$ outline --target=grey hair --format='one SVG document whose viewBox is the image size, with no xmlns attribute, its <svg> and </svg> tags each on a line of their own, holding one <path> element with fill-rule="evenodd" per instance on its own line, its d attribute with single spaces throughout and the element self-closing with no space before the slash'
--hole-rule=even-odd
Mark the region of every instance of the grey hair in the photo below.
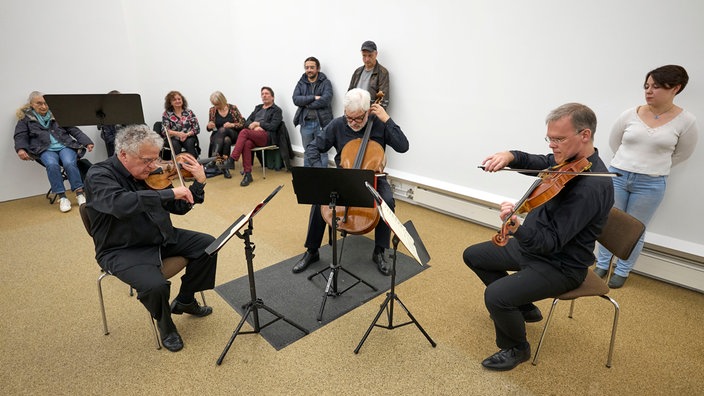
<svg viewBox="0 0 704 396">
<path fill-rule="evenodd" d="M 371 103 L 370 93 L 366 90 L 358 88 L 353 88 L 346 93 L 344 99 L 343 103 L 345 112 L 355 112 L 362 111 L 366 112 L 369 110 Z"/>
<path fill-rule="evenodd" d="M 20 120 L 24 118 L 25 117 L 25 113 L 31 108 L 31 101 L 38 97 L 42 97 L 44 95 L 42 92 L 36 91 L 32 91 L 29 95 L 26 103 L 19 108 L 16 112 L 16 117 Z"/>
<path fill-rule="evenodd" d="M 591 139 L 593 141 L 597 126 L 597 119 L 595 114 L 588 106 L 578 103 L 567 103 L 551 111 L 546 118 L 546 124 L 562 119 L 564 117 L 571 117 L 571 121 L 574 128 L 578 131 L 589 129 L 591 130 Z"/>
<path fill-rule="evenodd" d="M 119 152 L 123 151 L 130 154 L 138 155 L 140 148 L 144 145 L 149 145 L 161 149 L 163 145 L 163 138 L 158 134 L 142 124 L 143 125 L 129 125 L 119 130 L 115 139 L 115 151 L 119 153 Z"/>
</svg>

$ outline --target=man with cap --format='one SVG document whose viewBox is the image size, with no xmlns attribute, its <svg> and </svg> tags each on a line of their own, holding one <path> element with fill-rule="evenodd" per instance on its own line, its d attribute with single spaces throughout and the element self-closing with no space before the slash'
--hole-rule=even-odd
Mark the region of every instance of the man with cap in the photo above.
<svg viewBox="0 0 704 396">
<path fill-rule="evenodd" d="M 355 70 L 351 79 L 348 89 L 359 88 L 367 90 L 370 94 L 372 99 L 376 98 L 376 94 L 380 91 L 384 93 L 384 98 L 381 102 L 382 107 L 387 108 L 390 96 L 389 79 L 389 73 L 387 69 L 377 62 L 377 45 L 372 41 L 365 41 L 361 47 L 362 58 L 364 65 Z"/>
</svg>

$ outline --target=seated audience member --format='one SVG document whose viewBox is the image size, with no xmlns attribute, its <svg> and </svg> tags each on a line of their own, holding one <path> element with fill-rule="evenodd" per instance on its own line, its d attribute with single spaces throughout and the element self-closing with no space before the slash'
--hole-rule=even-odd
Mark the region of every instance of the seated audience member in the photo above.
<svg viewBox="0 0 704 396">
<path fill-rule="evenodd" d="M 164 138 L 170 137 L 174 152 L 173 155 L 179 154 L 184 150 L 196 158 L 198 158 L 199 152 L 197 135 L 201 132 L 198 121 L 194 113 L 188 107 L 186 98 L 177 91 L 171 91 L 166 95 L 164 104 L 165 110 L 162 116 L 162 134 Z"/>
<path fill-rule="evenodd" d="M 33 160 L 38 159 L 45 167 L 51 187 L 51 192 L 59 197 L 59 208 L 61 212 L 68 212 L 71 208 L 71 203 L 66 197 L 61 165 L 68 178 L 72 190 L 76 195 L 78 205 L 84 204 L 86 200 L 83 194 L 83 182 L 78 165 L 79 158 L 83 156 L 85 150 L 92 151 L 94 145 L 90 138 L 79 129 L 75 127 L 61 128 L 54 118 L 45 101 L 42 93 L 35 91 L 29 95 L 28 103 L 17 110 L 16 114 L 18 119 L 14 134 L 15 150 L 21 160 Z"/>
<path fill-rule="evenodd" d="M 242 155 L 243 171 L 244 177 L 239 185 L 244 186 L 248 186 L 253 180 L 251 174 L 253 159 L 251 149 L 269 145 L 276 141 L 275 137 L 283 118 L 281 108 L 274 104 L 274 94 L 272 89 L 268 87 L 261 87 L 261 94 L 262 104 L 257 105 L 245 122 L 245 129 L 241 130 L 239 134 L 234 148 L 231 154 L 231 158 L 236 162 Z"/>
<path fill-rule="evenodd" d="M 219 91 L 216 91 L 210 95 L 210 101 L 213 106 L 209 110 L 209 121 L 207 125 L 207 130 L 212 132 L 210 139 L 209 157 L 218 156 L 226 156 L 230 153 L 232 144 L 236 141 L 238 133 L 244 126 L 245 120 L 236 106 L 228 103 L 223 93 Z M 226 178 L 232 178 L 229 170 L 234 168 L 234 162 L 229 156 L 222 169 Z"/>
<path fill-rule="evenodd" d="M 104 141 L 106 146 L 107 156 L 109 157 L 114 154 L 114 142 L 116 133 L 118 129 L 122 127 L 121 125 L 98 125 L 98 129 L 101 131 L 100 136 Z M 116 90 L 112 90 L 107 94 L 119 94 L 120 92 Z"/>
<path fill-rule="evenodd" d="M 183 346 L 183 342 L 170 315 L 187 313 L 200 318 L 211 314 L 212 307 L 200 306 L 194 297 L 194 293 L 214 287 L 217 257 L 206 254 L 205 249 L 215 240 L 212 236 L 199 232 L 173 227 L 170 214 L 185 215 L 194 205 L 204 202 L 206 176 L 202 165 L 191 155 L 183 154 L 187 159 L 182 165 L 184 170 L 190 172 L 195 180 L 189 187 L 183 186 L 154 190 L 148 187 L 145 181 L 155 168 L 164 139 L 144 125 L 129 125 L 121 130 L 116 139 L 116 154 L 106 160 L 91 166 L 86 178 L 87 214 L 90 219 L 97 260 L 100 266 L 134 288 L 138 293 L 137 297 L 156 321 L 164 347 L 173 352 L 180 350 Z M 161 272 L 162 258 L 181 256 L 188 260 L 178 295 L 169 305 L 170 283 Z"/>
</svg>

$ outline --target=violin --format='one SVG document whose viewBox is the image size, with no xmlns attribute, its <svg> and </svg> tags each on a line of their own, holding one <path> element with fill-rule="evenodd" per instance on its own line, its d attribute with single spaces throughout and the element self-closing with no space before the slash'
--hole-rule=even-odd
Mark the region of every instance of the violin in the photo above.
<svg viewBox="0 0 704 396">
<path fill-rule="evenodd" d="M 378 143 L 370 139 L 372 120 L 368 120 L 366 129 L 363 137 L 349 141 L 343 148 L 340 154 L 340 167 L 350 169 L 366 169 L 373 170 L 378 173 L 383 173 L 386 162 L 384 148 Z M 349 233 L 357 235 L 365 234 L 374 229 L 379 222 L 380 216 L 376 208 L 364 208 L 339 206 L 337 214 L 340 210 L 344 213 L 336 229 Z M 321 214 L 328 225 L 332 225 L 332 221 L 337 220 L 332 218 L 332 209 L 327 206 L 321 206 Z M 385 94 L 380 90 L 376 95 L 375 105 L 381 103 Z"/>
<path fill-rule="evenodd" d="M 508 243 L 509 235 L 509 227 L 515 225 L 511 219 L 515 214 L 527 213 L 547 202 L 558 194 L 570 180 L 581 175 L 590 175 L 581 173 L 588 171 L 593 164 L 585 157 L 581 159 L 557 165 L 550 168 L 544 172 L 538 173 L 539 179 L 534 182 L 522 198 L 515 205 L 513 210 L 505 219 L 498 233 L 492 238 L 492 242 L 498 246 L 504 246 Z"/>
<path fill-rule="evenodd" d="M 194 176 L 187 170 L 182 168 L 182 164 L 185 162 L 198 162 L 193 156 L 187 153 L 181 153 L 176 155 L 173 161 L 166 161 L 159 158 L 156 162 L 157 168 L 149 174 L 145 182 L 151 189 L 156 190 L 164 189 L 172 185 L 175 178 L 179 177 L 183 186 L 183 178 L 190 178 Z"/>
<path fill-rule="evenodd" d="M 159 159 L 156 163 L 157 168 L 151 172 L 145 182 L 151 189 L 158 190 L 166 188 L 170 186 L 172 182 L 178 175 L 176 167 L 172 161 L 167 161 Z M 178 164 L 178 169 L 185 180 L 194 176 L 189 171 L 183 168 L 182 164 L 185 162 L 193 163 L 197 162 L 203 165 L 207 164 L 212 161 L 215 163 L 216 167 L 222 167 L 227 159 L 227 156 L 223 156 L 217 155 L 213 157 L 202 159 L 196 159 L 188 153 L 184 153 L 176 154 L 175 163 Z"/>
</svg>

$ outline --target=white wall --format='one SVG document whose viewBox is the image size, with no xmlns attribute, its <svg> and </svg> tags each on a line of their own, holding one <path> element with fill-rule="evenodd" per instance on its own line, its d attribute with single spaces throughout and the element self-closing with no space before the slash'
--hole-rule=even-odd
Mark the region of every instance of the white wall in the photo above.
<svg viewBox="0 0 704 396">
<path fill-rule="evenodd" d="M 145 120 L 150 124 L 160 119 L 164 95 L 173 88 L 182 92 L 204 125 L 211 91 L 220 90 L 247 116 L 259 101 L 259 87 L 267 84 L 274 89 L 295 146 L 300 146 L 300 137 L 290 122 L 295 110 L 290 98 L 306 56 L 318 57 L 335 90 L 334 115 L 342 115 L 341 100 L 353 69 L 361 65 L 360 44 L 370 38 L 379 45 L 379 61 L 391 71 L 391 103 L 389 112 L 410 138 L 411 150 L 405 154 L 389 153 L 389 170 L 471 195 L 519 198 L 530 183 L 529 177 L 505 173 L 488 175 L 475 168 L 487 155 L 505 148 L 547 153 L 544 137 L 544 116 L 553 108 L 567 101 L 578 101 L 593 107 L 600 121 L 595 140 L 606 162 L 613 156 L 606 143 L 611 124 L 622 111 L 643 102 L 642 82 L 646 71 L 670 62 L 686 66 L 692 80 L 677 102 L 699 117 L 699 130 L 704 129 L 704 60 L 698 52 L 704 29 L 698 19 L 704 14 L 704 2 L 677 0 L 666 3 L 650 0 L 572 2 L 555 0 L 517 1 L 458 1 L 381 0 L 361 7 L 355 3 L 275 0 L 264 2 L 203 1 L 145 1 L 131 0 L 96 2 L 86 0 L 33 2 L 42 12 L 30 12 L 24 2 L 6 0 L 0 7 L 0 29 L 3 39 L 2 108 L 7 109 L 1 120 L 9 134 L 14 130 L 14 111 L 34 89 L 50 93 L 102 93 L 114 89 L 142 94 Z M 695 208 L 704 196 L 704 189 L 695 172 L 704 164 L 704 143 L 700 144 L 690 160 L 672 171 L 667 197 L 649 227 L 648 241 L 704 257 L 704 251 Z M 6 175 L 0 201 L 43 193 L 49 186 L 42 170 L 17 160 L 10 136 L 0 141 Z M 105 151 L 94 127 L 86 128 L 100 148 L 90 160 L 100 160 Z M 207 148 L 207 136 L 203 133 L 200 144 Z"/>
</svg>

